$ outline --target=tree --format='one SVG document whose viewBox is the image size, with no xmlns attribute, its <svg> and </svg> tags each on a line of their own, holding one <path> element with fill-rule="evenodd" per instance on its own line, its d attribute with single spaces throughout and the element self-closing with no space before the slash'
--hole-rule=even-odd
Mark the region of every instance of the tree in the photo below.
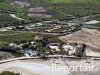
<svg viewBox="0 0 100 75">
<path fill-rule="evenodd" d="M 5 72 L 0 73 L 0 75 L 21 75 L 19 73 L 15 73 L 7 71 L 3 71 Z"/>
</svg>

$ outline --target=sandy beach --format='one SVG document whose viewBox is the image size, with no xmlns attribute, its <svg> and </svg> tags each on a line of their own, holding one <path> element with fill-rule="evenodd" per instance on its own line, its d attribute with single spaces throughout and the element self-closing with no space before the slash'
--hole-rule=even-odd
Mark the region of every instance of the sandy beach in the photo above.
<svg viewBox="0 0 100 75">
<path fill-rule="evenodd" d="M 15 61 L 2 64 L 0 64 L 0 72 L 5 71 L 9 71 L 17 73 L 21 73 L 23 75 L 69 75 L 70 73 L 71 72 L 66 72 L 66 73 L 59 71 L 52 71 L 52 67 L 51 67 L 54 62 L 55 64 L 58 63 L 60 63 L 57 65 L 61 65 L 64 66 L 64 63 L 59 60 L 55 60 L 55 63 L 54 60 L 55 59 L 51 59 L 47 61 L 46 61 L 39 59 L 34 59 L 32 60 L 19 60 Z"/>
<path fill-rule="evenodd" d="M 63 58 L 54 58 L 50 59 L 46 61 L 47 60 L 37 59 L 32 59 L 22 60 L 18 60 L 6 63 L 0 64 L 0 72 L 5 71 L 9 71 L 17 73 L 21 73 L 23 75 L 99 75 L 100 71 L 100 60 L 92 60 L 92 58 L 88 59 L 79 59 Z M 81 65 L 82 66 L 88 66 L 86 65 L 90 66 L 94 66 L 94 67 L 93 71 L 86 71 L 84 72 L 79 70 L 77 71 L 71 71 L 73 72 L 69 71 L 65 71 L 67 72 L 61 71 L 52 71 L 52 64 L 57 64 L 57 66 L 67 66 L 71 67 L 69 66 L 75 66 L 73 67 Z"/>
</svg>

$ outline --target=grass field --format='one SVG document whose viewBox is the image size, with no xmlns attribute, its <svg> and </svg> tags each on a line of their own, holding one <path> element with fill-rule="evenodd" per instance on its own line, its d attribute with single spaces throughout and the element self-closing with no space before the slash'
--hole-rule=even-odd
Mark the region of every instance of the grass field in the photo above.
<svg viewBox="0 0 100 75">
<path fill-rule="evenodd" d="M 20 42 L 24 40 L 28 42 L 28 41 L 32 40 L 30 41 L 34 40 L 34 38 L 37 34 L 36 33 L 26 32 L 15 34 L 13 33 L 18 33 L 14 31 L 15 32 L 11 31 L 13 32 L 10 31 L 8 32 L 0 32 L 0 34 L 3 34 L 1 35 L 0 36 L 0 47 L 7 45 L 6 44 L 18 41 Z M 45 38 L 49 38 L 49 41 L 52 42 L 59 42 L 60 40 L 59 41 L 58 36 L 55 36 L 51 34 L 38 34 L 42 37 Z M 13 35 L 9 35 L 9 34 L 13 34 Z M 5 34 L 6 34 L 6 35 L 5 36 Z"/>
<path fill-rule="evenodd" d="M 92 3 L 96 3 L 100 2 L 99 0 L 50 0 L 50 2 L 57 3 L 89 3 L 87 2 Z"/>
<path fill-rule="evenodd" d="M 49 14 L 53 16 L 54 18 L 58 19 L 62 19 L 66 18 L 67 15 L 70 15 L 77 14 L 81 16 L 86 16 L 94 14 L 98 14 L 99 13 L 100 15 L 100 0 L 20 0 L 22 1 L 26 1 L 30 3 L 31 5 L 30 7 L 43 7 L 47 10 Z M 26 8 L 14 8 L 9 4 L 14 0 L 5 0 L 4 2 L 0 2 L 0 10 L 3 9 L 6 11 L 10 10 L 11 11 L 9 12 L 14 11 L 17 16 L 23 18 L 27 20 L 30 20 L 30 17 L 27 16 L 28 11 L 29 7 Z M 0 11 L 0 24 L 3 24 L 1 23 L 5 24 L 5 22 L 9 24 L 8 22 L 10 22 L 10 23 L 14 21 L 16 21 L 16 19 L 11 18 L 9 15 L 9 13 L 5 14 L 2 14 Z M 18 13 L 20 14 L 17 14 Z"/>
<path fill-rule="evenodd" d="M 78 3 L 76 2 L 81 3 L 79 2 L 85 3 L 89 2 L 92 3 L 96 3 L 100 2 L 100 0 L 20 0 L 22 1 L 35 2 L 35 3 L 40 2 L 48 2 L 61 3 L 61 2 L 64 3 Z M 7 4 L 12 2 L 14 0 L 6 0 L 3 2 Z"/>
</svg>

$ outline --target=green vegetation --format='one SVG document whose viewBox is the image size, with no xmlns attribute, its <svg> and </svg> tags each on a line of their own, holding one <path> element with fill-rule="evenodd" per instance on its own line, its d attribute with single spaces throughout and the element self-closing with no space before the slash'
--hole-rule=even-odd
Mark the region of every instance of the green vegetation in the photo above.
<svg viewBox="0 0 100 75">
<path fill-rule="evenodd" d="M 77 14 L 82 13 L 86 13 L 84 12 L 90 13 L 91 12 L 92 13 L 94 9 L 97 13 L 96 9 L 97 10 L 100 6 L 99 3 L 100 5 L 100 0 L 28 0 L 29 3 L 31 3 L 32 7 L 37 7 L 42 6 L 46 8 L 47 10 L 51 12 L 51 14 L 55 14 L 55 13 L 64 15 L 67 14 L 65 13 L 70 14 L 70 12 L 74 12 L 72 13 L 76 12 Z M 7 1 L 9 0 L 5 0 L 5 1 L 0 3 L 0 8 L 4 9 L 8 8 L 6 9 L 12 10 L 18 12 L 27 12 L 27 9 L 23 8 L 16 8 L 16 9 L 11 6 L 10 3 L 13 1 L 11 0 Z M 54 4 L 55 3 L 57 4 Z M 70 9 L 71 8 L 73 9 Z"/>
<path fill-rule="evenodd" d="M 25 0 L 31 4 L 31 7 L 43 7 L 48 10 L 48 13 L 52 15 L 53 15 L 53 17 L 58 19 L 62 19 L 66 18 L 67 15 L 72 15 L 77 16 L 77 15 L 81 17 L 82 16 L 93 15 L 100 14 L 100 9 L 99 11 L 100 5 L 100 0 Z M 7 25 L 5 24 L 9 24 L 6 26 L 10 25 L 14 25 L 13 22 L 17 22 L 15 21 L 19 22 L 19 20 L 13 18 L 8 14 L 13 13 L 14 13 L 19 17 L 23 18 L 29 21 L 31 18 L 31 22 L 32 22 L 32 18 L 34 17 L 28 17 L 26 16 L 28 12 L 29 7 L 25 8 L 17 8 L 17 7 L 15 8 L 9 4 L 14 0 L 5 0 L 2 2 L 0 2 L 0 11 L 1 9 L 0 14 L 0 26 L 2 27 Z M 40 18 L 36 19 L 38 20 L 39 19 L 40 21 Z M 20 14 L 17 14 L 18 13 Z"/>
<path fill-rule="evenodd" d="M 53 18 L 61 19 L 65 19 L 67 15 L 73 15 L 77 17 L 79 17 L 91 15 L 95 15 L 100 14 L 100 0 L 23 0 L 21 1 L 26 1 L 31 4 L 31 7 L 44 7 L 46 9 L 47 9 L 49 14 L 53 15 Z M 34 20 L 34 17 L 28 17 L 26 16 L 28 12 L 28 10 L 30 7 L 24 8 L 17 8 L 16 6 L 16 8 L 10 5 L 10 3 L 14 0 L 3 0 L 5 1 L 1 1 L 0 4 L 0 27 L 5 27 L 13 25 L 19 25 L 20 21 L 20 20 L 15 19 L 10 16 L 10 15 L 8 14 L 13 13 L 19 17 L 20 17 L 29 21 L 30 22 L 34 22 L 35 19 L 35 21 L 39 21 L 43 20 L 41 18 L 37 18 L 37 16 Z M 100 20 L 100 18 L 96 18 L 99 20 Z M 22 22 L 21 25 L 23 25 Z"/>
<path fill-rule="evenodd" d="M 49 1 L 45 0 L 29 0 L 29 2 L 31 2 L 33 7 L 35 7 L 42 6 L 48 10 L 48 12 L 54 16 L 54 18 L 64 18 L 68 15 L 73 14 L 73 15 L 77 15 L 77 14 L 81 16 L 85 16 L 94 14 L 94 15 L 99 13 L 100 15 L 100 10 L 99 9 L 100 5 L 100 1 L 98 0 L 47 0 Z"/>
<path fill-rule="evenodd" d="M 21 33 L 12 35 L 2 35 L 1 38 L 2 36 L 4 40 L 9 42 L 13 42 L 18 41 L 27 40 L 28 41 L 33 39 L 35 35 L 34 33 L 26 32 L 25 33 Z"/>
<path fill-rule="evenodd" d="M 96 3 L 100 2 L 99 0 L 49 0 L 50 2 L 57 3 L 62 3 L 60 2 L 65 3 Z"/>
<path fill-rule="evenodd" d="M 5 72 L 0 73 L 0 75 L 21 75 L 19 73 L 15 73 L 7 71 L 3 71 Z"/>
<path fill-rule="evenodd" d="M 14 8 L 9 4 L 14 0 L 5 0 L 2 2 L 0 2 L 0 9 L 9 10 L 7 11 L 14 12 L 20 12 L 18 13 L 25 11 L 25 9 L 23 8 Z"/>
<path fill-rule="evenodd" d="M 17 34 L 11 36 L 11 40 L 28 40 L 32 40 L 34 36 L 34 33 L 27 33 L 29 32 L 25 33 Z M 15 39 L 15 38 L 16 38 L 17 39 Z"/>
<path fill-rule="evenodd" d="M 17 33 L 19 32 L 13 31 L 0 31 L 0 34 L 12 34 Z"/>
<path fill-rule="evenodd" d="M 5 41 L 1 39 L 0 40 L 0 47 L 6 46 L 8 43 Z"/>
<path fill-rule="evenodd" d="M 8 22 L 15 21 L 17 20 L 15 19 L 14 19 L 9 15 L 11 14 L 2 13 L 4 14 L 0 14 L 0 24 L 2 24 L 3 22 L 3 24 Z"/>
<path fill-rule="evenodd" d="M 18 41 L 20 42 L 23 41 L 28 41 L 26 42 L 31 41 L 32 41 L 37 34 L 36 33 L 26 32 L 15 34 L 13 34 L 18 32 L 13 31 L 15 32 L 11 31 L 13 32 L 8 31 L 10 32 L 2 32 L 4 33 L 0 32 L 0 34 L 3 34 L 1 35 L 0 36 L 0 47 L 6 46 L 7 44 Z M 55 36 L 50 34 L 38 34 L 41 36 L 45 39 L 49 38 L 49 41 L 52 42 L 59 42 L 60 41 L 58 37 L 59 36 Z M 12 33 L 12 35 L 8 35 L 11 33 Z M 8 33 L 9 34 L 7 34 L 7 33 Z M 5 36 L 5 34 L 6 34 L 6 35 Z"/>
</svg>

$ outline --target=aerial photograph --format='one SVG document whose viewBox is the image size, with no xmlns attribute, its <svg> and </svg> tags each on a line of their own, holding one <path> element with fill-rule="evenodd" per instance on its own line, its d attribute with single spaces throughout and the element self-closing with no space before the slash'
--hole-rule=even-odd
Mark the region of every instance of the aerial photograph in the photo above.
<svg viewBox="0 0 100 75">
<path fill-rule="evenodd" d="M 0 0 L 0 75 L 100 75 L 100 0 Z"/>
</svg>

